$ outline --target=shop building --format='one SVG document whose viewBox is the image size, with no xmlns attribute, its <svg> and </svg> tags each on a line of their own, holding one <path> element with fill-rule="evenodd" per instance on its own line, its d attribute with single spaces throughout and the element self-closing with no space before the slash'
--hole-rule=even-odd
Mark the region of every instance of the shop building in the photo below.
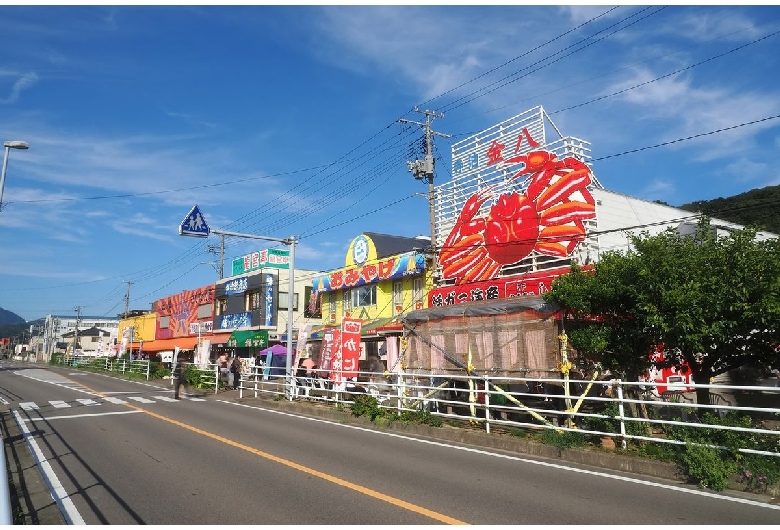
<svg viewBox="0 0 780 530">
<path fill-rule="evenodd" d="M 64 353 L 70 345 L 71 349 L 78 330 L 82 331 L 90 328 L 96 328 L 109 335 L 103 337 L 103 345 L 107 348 L 116 344 L 119 333 L 119 317 L 113 317 L 70 315 L 56 315 L 50 314 L 45 317 L 43 329 L 41 331 L 43 335 L 43 358 L 38 359 L 48 361 L 53 353 Z"/>
<path fill-rule="evenodd" d="M 428 309 L 408 315 L 405 328 L 410 331 L 418 322 L 432 322 L 411 333 L 409 359 L 418 369 L 438 371 L 466 366 L 498 372 L 555 372 L 566 365 L 565 344 L 557 339 L 560 331 L 546 312 L 516 311 L 505 304 L 513 298 L 528 298 L 528 307 L 545 307 L 540 296 L 550 289 L 554 279 L 568 272 L 573 261 L 585 266 L 597 262 L 605 252 L 629 250 L 629 233 L 658 233 L 672 227 L 682 235 L 694 234 L 698 220 L 696 214 L 680 209 L 611 192 L 602 186 L 591 167 L 590 143 L 577 137 L 563 136 L 542 107 L 536 107 L 452 145 L 452 179 L 435 188 L 434 211 L 437 255 L 436 286 L 427 293 Z M 494 310 L 499 314 L 533 316 L 531 320 L 512 315 L 508 320 L 536 322 L 520 335 L 490 324 L 499 320 L 483 318 Z M 712 227 L 720 233 L 740 226 L 712 218 Z M 757 236 L 763 239 L 778 236 L 764 231 Z M 474 310 L 457 309 L 460 304 L 474 305 Z M 547 350 L 559 343 L 554 357 Z M 457 362 L 443 360 L 442 351 Z M 449 308 L 455 311 L 436 311 Z"/>
<path fill-rule="evenodd" d="M 211 344 L 216 354 L 224 351 L 230 355 L 237 354 L 242 358 L 253 357 L 260 351 L 274 344 L 286 344 L 289 318 L 289 306 L 292 298 L 292 325 L 293 331 L 321 324 L 321 314 L 318 305 L 308 303 L 313 297 L 312 279 L 323 272 L 294 268 L 293 275 L 293 293 L 291 298 L 289 286 L 290 277 L 289 250 L 266 249 L 234 259 L 231 265 L 231 276 L 219 280 L 215 286 L 215 297 Z"/>
<path fill-rule="evenodd" d="M 313 329 L 309 337 L 315 356 L 319 354 L 318 348 L 327 330 L 339 327 L 345 316 L 362 320 L 360 360 L 378 359 L 385 360 L 388 348 L 397 352 L 399 336 L 403 333 L 399 318 L 408 311 L 427 307 L 425 294 L 431 287 L 431 280 L 426 268 L 426 257 L 422 250 L 431 246 L 429 237 L 406 237 L 366 232 L 352 239 L 345 257 L 345 267 L 322 274 L 313 279 L 312 285 L 316 303 L 322 307 L 322 326 Z"/>
</svg>

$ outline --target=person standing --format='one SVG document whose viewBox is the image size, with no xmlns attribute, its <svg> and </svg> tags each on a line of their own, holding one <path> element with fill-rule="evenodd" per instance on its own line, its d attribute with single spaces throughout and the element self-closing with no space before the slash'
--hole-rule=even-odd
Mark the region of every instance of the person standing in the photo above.
<svg viewBox="0 0 780 530">
<path fill-rule="evenodd" d="M 237 390 L 240 382 L 241 366 L 240 358 L 236 355 L 233 359 L 230 368 L 230 373 L 233 374 L 232 389 Z"/>
<path fill-rule="evenodd" d="M 217 362 L 218 364 L 218 370 L 220 381 L 227 383 L 228 379 L 228 371 L 229 373 L 228 364 L 228 359 L 227 354 L 223 351 L 218 358 Z"/>
</svg>

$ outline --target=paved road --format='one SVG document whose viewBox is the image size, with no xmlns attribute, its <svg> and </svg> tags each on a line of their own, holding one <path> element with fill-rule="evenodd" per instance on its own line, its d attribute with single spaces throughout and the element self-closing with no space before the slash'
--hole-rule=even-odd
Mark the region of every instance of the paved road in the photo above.
<svg viewBox="0 0 780 530">
<path fill-rule="evenodd" d="M 94 373 L 16 365 L 14 370 L 0 370 L 1 396 L 39 451 L 42 467 L 50 469 L 55 495 L 68 523 L 109 524 L 438 524 L 774 524 L 780 517 L 780 506 L 767 503 L 765 498 L 732 493 L 714 494 L 668 481 L 569 466 L 553 461 L 376 430 L 362 426 L 281 411 L 258 400 L 237 400 L 235 391 L 179 401 L 170 400 L 170 387 L 125 381 Z"/>
</svg>

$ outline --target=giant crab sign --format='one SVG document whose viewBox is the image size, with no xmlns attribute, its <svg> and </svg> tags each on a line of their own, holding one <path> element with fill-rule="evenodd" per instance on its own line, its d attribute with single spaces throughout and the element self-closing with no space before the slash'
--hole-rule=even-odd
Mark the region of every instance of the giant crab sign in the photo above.
<svg viewBox="0 0 780 530">
<path fill-rule="evenodd" d="M 573 157 L 558 159 L 555 153 L 543 150 L 537 150 L 505 160 L 505 164 L 524 164 L 521 168 L 506 184 L 522 179 L 523 192 L 502 193 L 494 183 L 472 195 L 466 202 L 452 229 L 443 244 L 439 259 L 444 278 L 454 280 L 456 285 L 493 279 L 499 274 L 502 266 L 517 263 L 534 252 L 544 255 L 563 257 L 570 255 L 586 235 L 584 220 L 595 218 L 595 202 L 587 187 L 593 180 L 592 172 L 585 163 Z"/>
</svg>

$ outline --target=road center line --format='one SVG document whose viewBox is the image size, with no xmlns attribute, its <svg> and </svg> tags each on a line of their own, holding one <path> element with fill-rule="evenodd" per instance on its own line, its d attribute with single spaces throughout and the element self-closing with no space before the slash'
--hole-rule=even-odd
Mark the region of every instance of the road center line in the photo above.
<svg viewBox="0 0 780 530">
<path fill-rule="evenodd" d="M 125 406 L 155 418 L 229 445 L 266 459 L 319 478 L 412 512 L 417 513 L 446 524 L 459 525 L 464 525 L 468 523 L 408 502 L 362 486 L 357 485 L 329 474 L 316 470 L 229 439 L 153 412 L 144 409 L 128 403 Z M 82 383 L 77 383 L 99 396 L 105 397 L 103 394 L 88 387 Z"/>
</svg>

